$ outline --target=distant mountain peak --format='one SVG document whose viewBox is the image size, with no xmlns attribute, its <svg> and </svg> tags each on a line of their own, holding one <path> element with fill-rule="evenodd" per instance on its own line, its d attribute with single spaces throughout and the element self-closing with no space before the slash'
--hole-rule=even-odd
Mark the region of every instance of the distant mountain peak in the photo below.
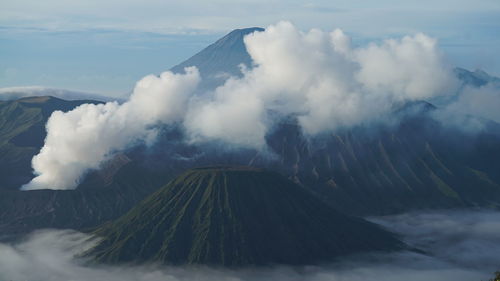
<svg viewBox="0 0 500 281">
<path fill-rule="evenodd" d="M 454 69 L 455 76 L 456 75 L 464 84 L 478 87 L 483 86 L 489 83 L 500 83 L 500 78 L 491 75 L 484 71 L 485 70 L 478 69 L 471 71 L 468 70 L 463 68 L 458 67 Z"/>
<path fill-rule="evenodd" d="M 473 73 L 479 78 L 485 81 L 491 82 L 492 81 L 497 80 L 499 79 L 493 76 L 492 76 L 483 70 L 481 69 L 475 69 Z"/>
<path fill-rule="evenodd" d="M 51 96 L 52 98 L 56 98 L 70 101 L 71 100 L 87 100 L 110 101 L 121 100 L 121 99 L 109 97 L 97 94 L 78 91 L 69 90 L 54 88 L 45 87 L 39 86 L 23 86 L 21 87 L 10 87 L 0 88 L 0 101 L 9 100 L 14 100 L 26 97 L 31 97 L 35 96 L 39 97 L 46 96 Z"/>
<path fill-rule="evenodd" d="M 240 65 L 243 64 L 248 67 L 252 67 L 252 60 L 246 49 L 243 39 L 246 35 L 255 32 L 263 31 L 265 29 L 258 27 L 235 29 L 224 36 L 185 61 L 171 68 L 171 72 L 182 73 L 185 67 L 196 66 L 200 72 L 203 79 L 201 87 L 207 89 L 213 88 L 223 83 L 228 76 L 241 76 Z"/>
<path fill-rule="evenodd" d="M 237 37 L 238 38 L 242 38 L 245 36 L 254 32 L 261 32 L 265 30 L 264 28 L 256 27 L 251 27 L 249 28 L 234 29 L 216 42 L 223 41 L 228 39 L 229 38 L 233 38 Z"/>
<path fill-rule="evenodd" d="M 250 28 L 245 28 L 235 29 L 228 33 L 228 34 L 224 37 L 233 35 L 237 34 L 240 34 L 245 35 L 253 32 L 258 31 L 260 32 L 265 30 L 264 28 L 258 27 L 248 27 Z"/>
</svg>

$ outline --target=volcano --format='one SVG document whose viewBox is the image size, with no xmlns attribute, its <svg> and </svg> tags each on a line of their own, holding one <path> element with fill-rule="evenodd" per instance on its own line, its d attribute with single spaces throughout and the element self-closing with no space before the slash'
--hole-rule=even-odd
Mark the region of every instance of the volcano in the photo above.
<svg viewBox="0 0 500 281">
<path fill-rule="evenodd" d="M 306 189 L 296 184 L 277 173 L 250 167 L 211 167 L 193 169 L 184 173 L 153 194 L 116 221 L 97 230 L 96 234 L 102 236 L 101 242 L 90 252 L 98 261 L 107 263 L 128 262 L 159 262 L 169 264 L 201 264 L 231 266 L 282 264 L 302 265 L 326 261 L 354 253 L 372 251 L 398 250 L 405 247 L 394 235 L 365 220 L 345 215 L 337 211 Z"/>
</svg>

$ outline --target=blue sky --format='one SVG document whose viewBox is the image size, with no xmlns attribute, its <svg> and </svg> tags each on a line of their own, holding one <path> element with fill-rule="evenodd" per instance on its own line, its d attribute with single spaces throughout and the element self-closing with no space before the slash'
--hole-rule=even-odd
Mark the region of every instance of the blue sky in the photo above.
<svg viewBox="0 0 500 281">
<path fill-rule="evenodd" d="M 480 68 L 495 75 L 500 75 L 500 0 L 478 0 L 474 1 L 448 0 L 395 1 L 391 0 L 369 1 L 353 0 L 347 1 L 246 0 L 182 1 L 158 0 L 85 0 L 64 1 L 60 0 L 1 0 L 0 5 L 0 87 L 25 86 L 35 85 L 87 91 L 112 95 L 119 95 L 129 92 L 137 80 L 148 74 L 161 72 L 182 61 L 234 28 L 256 26 L 266 26 L 281 20 L 289 20 L 302 29 L 319 28 L 327 30 L 339 27 L 352 37 L 355 44 L 363 45 L 370 41 L 422 32 L 437 38 L 451 64 L 471 69 Z"/>
</svg>

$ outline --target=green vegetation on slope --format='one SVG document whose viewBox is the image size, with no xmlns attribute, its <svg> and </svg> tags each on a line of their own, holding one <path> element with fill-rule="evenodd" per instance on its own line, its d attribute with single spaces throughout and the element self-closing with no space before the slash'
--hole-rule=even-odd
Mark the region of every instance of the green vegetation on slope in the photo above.
<svg viewBox="0 0 500 281">
<path fill-rule="evenodd" d="M 307 190 L 295 184 L 276 173 L 250 168 L 226 168 L 195 169 L 186 172 L 153 194 L 116 221 L 99 229 L 96 234 L 102 236 L 104 240 L 91 252 L 100 262 L 132 262 L 157 261 L 173 264 L 206 264 L 232 266 L 252 264 L 308 264 L 362 251 L 391 250 L 398 249 L 404 246 L 393 235 L 364 220 L 344 215 L 336 211 Z"/>
</svg>

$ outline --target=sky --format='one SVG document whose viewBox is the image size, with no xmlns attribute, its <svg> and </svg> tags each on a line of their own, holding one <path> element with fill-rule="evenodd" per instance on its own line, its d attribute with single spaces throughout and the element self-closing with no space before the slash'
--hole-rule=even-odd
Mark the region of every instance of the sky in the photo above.
<svg viewBox="0 0 500 281">
<path fill-rule="evenodd" d="M 288 20 L 304 31 L 314 28 L 329 30 L 340 28 L 353 39 L 353 44 L 362 45 L 375 40 L 414 34 L 421 32 L 438 39 L 439 45 L 451 64 L 473 70 L 478 68 L 500 77 L 500 36 L 500 0 L 438 0 L 406 1 L 384 0 L 377 1 L 357 0 L 306 1 L 288 0 L 215 0 L 211 1 L 129 0 L 75 0 L 71 1 L 53 0 L 40 1 L 30 0 L 1 0 L 0 5 L 0 88 L 19 86 L 42 86 L 84 91 L 115 96 L 129 94 L 137 80 L 149 74 L 158 74 L 181 62 L 235 28 L 258 26 L 264 27 L 282 20 Z"/>
</svg>

